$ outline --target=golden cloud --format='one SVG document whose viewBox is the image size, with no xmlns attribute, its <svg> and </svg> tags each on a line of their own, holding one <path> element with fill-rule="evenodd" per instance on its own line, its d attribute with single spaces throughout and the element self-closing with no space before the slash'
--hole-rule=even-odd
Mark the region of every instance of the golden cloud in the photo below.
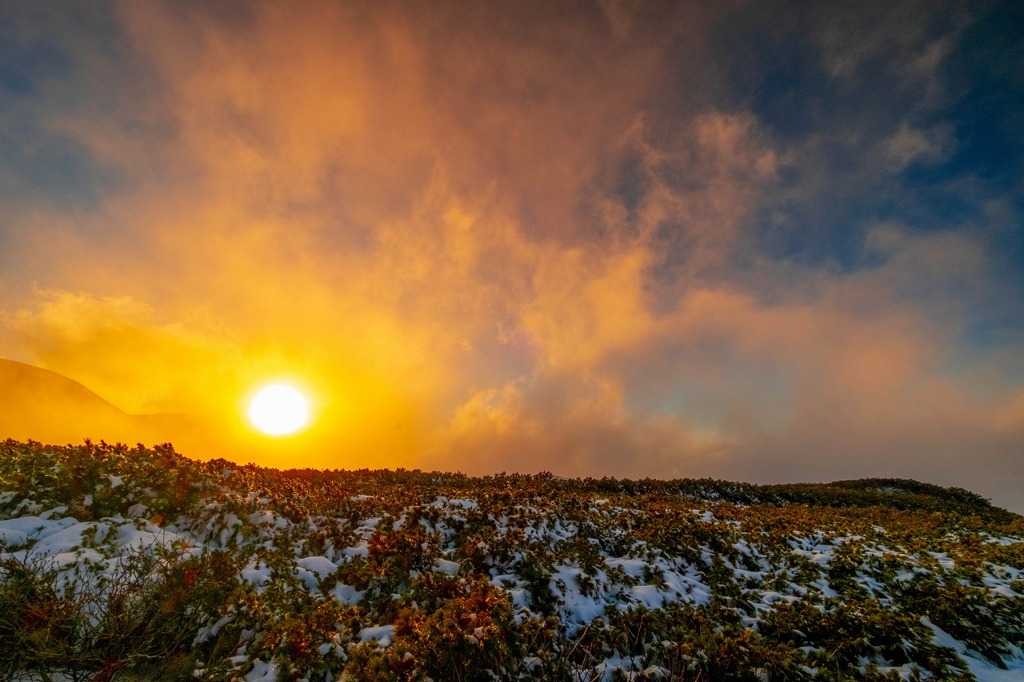
<svg viewBox="0 0 1024 682">
<path fill-rule="evenodd" d="M 608 2 L 567 14 L 546 3 L 521 11 L 476 2 L 400 6 L 374 3 L 247 4 L 231 17 L 204 5 L 122 2 L 117 17 L 150 80 L 136 80 L 98 117 L 99 101 L 64 113 L 52 124 L 126 179 L 105 188 L 92 211 L 71 218 L 46 208 L 18 215 L 14 251 L 26 257 L 5 274 L 0 354 L 62 372 L 130 412 L 190 413 L 190 427 L 168 422 L 163 430 L 189 453 L 309 466 L 440 466 L 475 471 L 542 468 L 579 475 L 796 475 L 818 452 L 846 439 L 891 454 L 889 443 L 911 441 L 919 454 L 936 442 L 917 436 L 941 419 L 951 441 L 990 442 L 993 461 L 1005 459 L 1020 400 L 1019 385 L 980 396 L 973 381 L 949 376 L 955 321 L 937 321 L 913 283 L 969 283 L 984 266 L 984 255 L 962 238 L 908 236 L 898 224 L 878 226 L 866 243 L 885 265 L 849 275 L 760 259 L 745 227 L 790 157 L 748 112 L 713 106 L 702 84 L 702 29 L 711 19 L 696 8 Z M 245 396 L 270 378 L 296 381 L 314 398 L 317 426 L 291 441 L 268 442 L 247 430 L 241 415 Z M 654 94 L 682 79 L 694 85 L 667 112 L 654 110 Z M 848 455 L 849 461 L 880 468 L 885 458 Z"/>
</svg>

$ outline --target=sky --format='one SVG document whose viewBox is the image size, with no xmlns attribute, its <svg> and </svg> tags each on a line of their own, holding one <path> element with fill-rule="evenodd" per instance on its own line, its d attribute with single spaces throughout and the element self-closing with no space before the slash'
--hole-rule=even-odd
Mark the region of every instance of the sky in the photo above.
<svg viewBox="0 0 1024 682">
<path fill-rule="evenodd" d="M 44 368 L 79 382 L 126 414 L 165 414 L 158 436 L 189 456 L 284 466 L 444 469 L 476 474 L 546 470 L 563 476 L 705 477 L 768 483 L 894 476 L 968 488 L 1024 512 L 1024 116 L 1024 5 L 1017 2 L 718 3 L 603 0 L 588 2 L 13 2 L 0 4 L 0 357 Z M 267 381 L 289 381 L 311 397 L 314 422 L 291 439 L 259 436 L 245 423 L 244 404 Z M 74 419 L 63 407 L 35 438 L 45 442 Z M 106 437 L 101 428 L 82 423 L 82 437 Z"/>
</svg>

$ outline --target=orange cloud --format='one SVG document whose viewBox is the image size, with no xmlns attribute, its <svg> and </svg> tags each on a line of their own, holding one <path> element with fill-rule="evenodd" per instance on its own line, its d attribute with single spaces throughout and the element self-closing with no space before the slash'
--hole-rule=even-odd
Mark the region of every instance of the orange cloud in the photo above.
<svg viewBox="0 0 1024 682">
<path fill-rule="evenodd" d="M 82 382 L 126 412 L 188 413 L 192 421 L 162 421 L 159 430 L 188 454 L 307 466 L 441 466 L 475 472 L 548 469 L 571 475 L 732 476 L 765 480 L 892 473 L 971 481 L 956 453 L 978 443 L 987 461 L 1006 467 L 1020 441 L 1020 384 L 993 377 L 1011 361 L 973 358 L 972 372 L 957 376 L 956 322 L 953 288 L 975 286 L 985 268 L 984 252 L 962 235 L 913 236 L 896 222 L 876 225 L 864 245 L 882 264 L 855 274 L 782 262 L 759 253 L 748 226 L 782 171 L 799 161 L 747 111 L 717 103 L 706 80 L 705 28 L 714 19 L 691 3 L 598 3 L 566 12 L 549 3 L 511 9 L 478 2 L 399 6 L 375 3 L 246 4 L 230 15 L 204 5 L 122 2 L 116 16 L 142 72 L 106 101 L 88 101 L 46 121 L 124 177 L 104 188 L 93 207 L 71 216 L 47 206 L 18 213 L 0 302 L 0 355 L 46 367 Z M 244 424 L 244 396 L 269 378 L 300 383 L 314 401 L 315 426 L 295 439 L 269 442 Z M 917 136 L 891 138 L 888 153 L 905 164 L 927 154 Z M 114 68 L 88 47 L 80 47 L 92 83 Z"/>
</svg>

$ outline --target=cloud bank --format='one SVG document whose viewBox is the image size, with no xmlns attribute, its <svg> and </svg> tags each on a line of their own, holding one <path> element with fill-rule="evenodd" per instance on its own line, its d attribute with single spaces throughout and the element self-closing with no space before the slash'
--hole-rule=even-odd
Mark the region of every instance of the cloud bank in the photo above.
<svg viewBox="0 0 1024 682">
<path fill-rule="evenodd" d="M 966 87 L 984 88 L 1011 127 L 1008 74 L 957 71 L 1001 34 L 999 10 L 895 12 L 880 25 L 865 7 L 844 18 L 741 3 L 710 10 L 697 3 L 307 3 L 123 3 L 58 10 L 17 3 L 4 10 L 10 68 L 2 80 L 3 174 L 0 178 L 0 355 L 57 371 L 84 384 L 128 413 L 184 413 L 192 426 L 169 423 L 165 432 L 188 454 L 293 466 L 446 468 L 476 473 L 547 470 L 571 476 L 708 476 L 768 481 L 904 476 L 975 489 L 1010 507 L 1024 508 L 1024 275 L 1021 225 L 1020 144 L 1006 143 L 1001 161 L 985 157 Z M 267 442 L 245 429 L 240 407 L 259 383 L 281 377 L 299 383 L 315 398 L 317 425 L 299 439 Z"/>
</svg>

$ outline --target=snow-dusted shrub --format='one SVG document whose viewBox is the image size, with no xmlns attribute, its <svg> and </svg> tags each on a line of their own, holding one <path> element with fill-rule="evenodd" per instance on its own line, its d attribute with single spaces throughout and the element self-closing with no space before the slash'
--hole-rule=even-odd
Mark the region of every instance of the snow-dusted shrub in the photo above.
<svg viewBox="0 0 1024 682">
<path fill-rule="evenodd" d="M 194 659 L 193 639 L 221 602 L 237 568 L 221 555 L 183 557 L 165 548 L 128 550 L 115 561 L 79 564 L 69 571 L 43 555 L 6 553 L 0 561 L 0 652 L 0 674 L 9 678 L 18 674 L 47 679 L 60 674 L 75 680 L 108 680 L 140 675 L 163 676 L 192 670 Z"/>
</svg>

